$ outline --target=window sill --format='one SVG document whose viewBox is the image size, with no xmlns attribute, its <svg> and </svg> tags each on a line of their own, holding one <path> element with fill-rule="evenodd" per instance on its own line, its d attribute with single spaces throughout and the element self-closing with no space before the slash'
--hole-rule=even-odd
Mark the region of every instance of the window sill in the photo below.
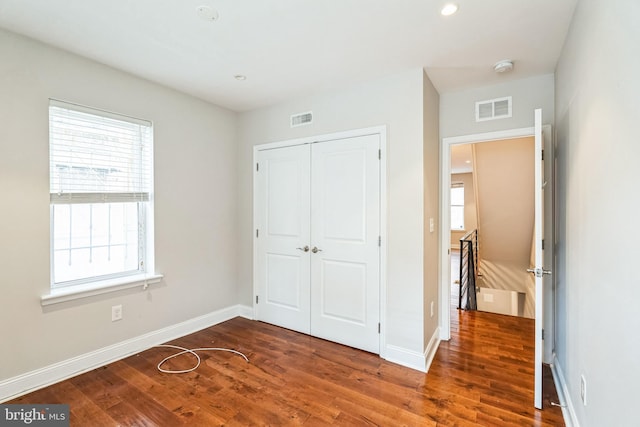
<svg viewBox="0 0 640 427">
<path fill-rule="evenodd" d="M 141 286 L 144 291 L 150 285 L 158 283 L 162 280 L 163 275 L 159 274 L 144 275 L 140 274 L 112 279 L 80 285 L 66 287 L 59 289 L 52 289 L 48 294 L 41 296 L 41 305 L 46 306 L 89 297 Z"/>
</svg>

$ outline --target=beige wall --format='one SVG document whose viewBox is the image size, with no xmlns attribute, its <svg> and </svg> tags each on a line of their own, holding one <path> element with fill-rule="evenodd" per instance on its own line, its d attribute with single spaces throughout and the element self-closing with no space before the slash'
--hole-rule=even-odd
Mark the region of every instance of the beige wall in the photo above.
<svg viewBox="0 0 640 427">
<path fill-rule="evenodd" d="M 439 152 L 439 96 L 428 77 L 423 73 L 423 133 L 424 203 L 424 308 L 424 347 L 428 346 L 430 340 L 437 329 L 439 316 L 438 310 L 439 250 L 439 204 L 440 197 Z M 430 219 L 433 219 L 434 231 L 430 231 Z M 431 312 L 431 305 L 433 305 L 433 316 Z"/>
<path fill-rule="evenodd" d="M 498 289 L 513 290 L 526 293 L 525 317 L 534 317 L 535 297 L 534 289 L 530 286 L 529 275 L 526 271 L 529 266 L 534 217 L 534 142 L 532 137 L 524 138 L 479 143 L 475 145 L 475 158 L 474 171 L 476 178 L 478 204 L 480 272 L 483 276 L 481 286 Z"/>
<path fill-rule="evenodd" d="M 1 286 L 4 303 L 0 312 L 3 349 L 0 366 L 0 381 L 229 306 L 236 304 L 236 208 L 235 157 L 236 114 L 226 110 L 94 62 L 0 30 L 0 185 Z M 151 120 L 154 125 L 155 147 L 155 216 L 156 270 L 166 276 L 163 282 L 145 291 L 131 289 L 42 308 L 39 297 L 49 291 L 49 203 L 48 106 L 50 97 Z M 111 305 L 123 304 L 123 321 L 111 322 Z"/>
<path fill-rule="evenodd" d="M 239 302 L 252 305 L 252 246 L 253 242 L 252 211 L 252 158 L 254 145 L 381 125 L 387 125 L 387 237 L 387 301 L 386 324 L 381 325 L 385 330 L 388 345 L 408 350 L 414 355 L 424 352 L 424 335 L 431 335 L 434 331 L 423 331 L 425 321 L 423 317 L 424 280 L 424 201 L 425 195 L 423 157 L 424 144 L 423 131 L 423 69 L 414 69 L 371 82 L 333 92 L 299 99 L 241 114 L 239 118 L 238 163 L 239 206 L 238 289 Z M 314 114 L 313 124 L 294 128 L 289 127 L 289 115 L 312 110 Z"/>
</svg>

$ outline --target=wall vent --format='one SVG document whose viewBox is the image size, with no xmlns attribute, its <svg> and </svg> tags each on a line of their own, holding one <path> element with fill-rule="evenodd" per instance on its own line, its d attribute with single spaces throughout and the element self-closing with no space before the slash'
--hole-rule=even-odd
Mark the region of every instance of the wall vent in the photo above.
<svg viewBox="0 0 640 427">
<path fill-rule="evenodd" d="M 311 124 L 313 119 L 313 114 L 311 111 L 307 112 L 292 115 L 290 118 L 290 124 L 292 128 L 295 127 Z"/>
<path fill-rule="evenodd" d="M 499 98 L 483 101 L 476 102 L 475 110 L 476 114 L 476 122 L 506 118 L 512 117 L 512 98 L 510 95 L 509 97 Z"/>
</svg>

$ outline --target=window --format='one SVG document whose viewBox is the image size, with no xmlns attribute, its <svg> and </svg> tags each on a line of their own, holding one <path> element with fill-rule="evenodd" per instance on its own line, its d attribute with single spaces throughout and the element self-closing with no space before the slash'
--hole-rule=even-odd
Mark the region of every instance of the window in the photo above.
<svg viewBox="0 0 640 427">
<path fill-rule="evenodd" d="M 56 288 L 145 273 L 150 263 L 150 252 L 147 247 L 152 184 L 151 162 L 152 154 L 152 127 L 150 122 L 52 100 L 49 109 L 50 153 L 50 191 L 52 288 Z"/>
<path fill-rule="evenodd" d="M 464 230 L 464 187 L 462 183 L 453 183 L 451 190 L 451 230 Z"/>
</svg>

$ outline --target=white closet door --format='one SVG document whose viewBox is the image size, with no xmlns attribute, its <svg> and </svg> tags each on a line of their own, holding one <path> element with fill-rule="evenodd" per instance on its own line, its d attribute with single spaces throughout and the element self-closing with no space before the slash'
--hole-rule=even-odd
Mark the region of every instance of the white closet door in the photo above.
<svg viewBox="0 0 640 427">
<path fill-rule="evenodd" d="M 313 144 L 311 150 L 311 248 L 311 335 L 379 354 L 379 298 L 380 276 L 379 271 L 380 189 L 379 135 L 370 135 Z"/>
<path fill-rule="evenodd" d="M 309 259 L 311 252 L 303 250 L 310 242 L 310 206 L 309 145 L 296 146 L 260 151 L 258 155 L 259 169 L 257 173 L 257 192 L 256 205 L 258 224 L 256 279 L 259 299 L 256 309 L 257 319 L 308 334 L 310 330 L 310 292 L 309 288 L 310 268 Z"/>
</svg>

